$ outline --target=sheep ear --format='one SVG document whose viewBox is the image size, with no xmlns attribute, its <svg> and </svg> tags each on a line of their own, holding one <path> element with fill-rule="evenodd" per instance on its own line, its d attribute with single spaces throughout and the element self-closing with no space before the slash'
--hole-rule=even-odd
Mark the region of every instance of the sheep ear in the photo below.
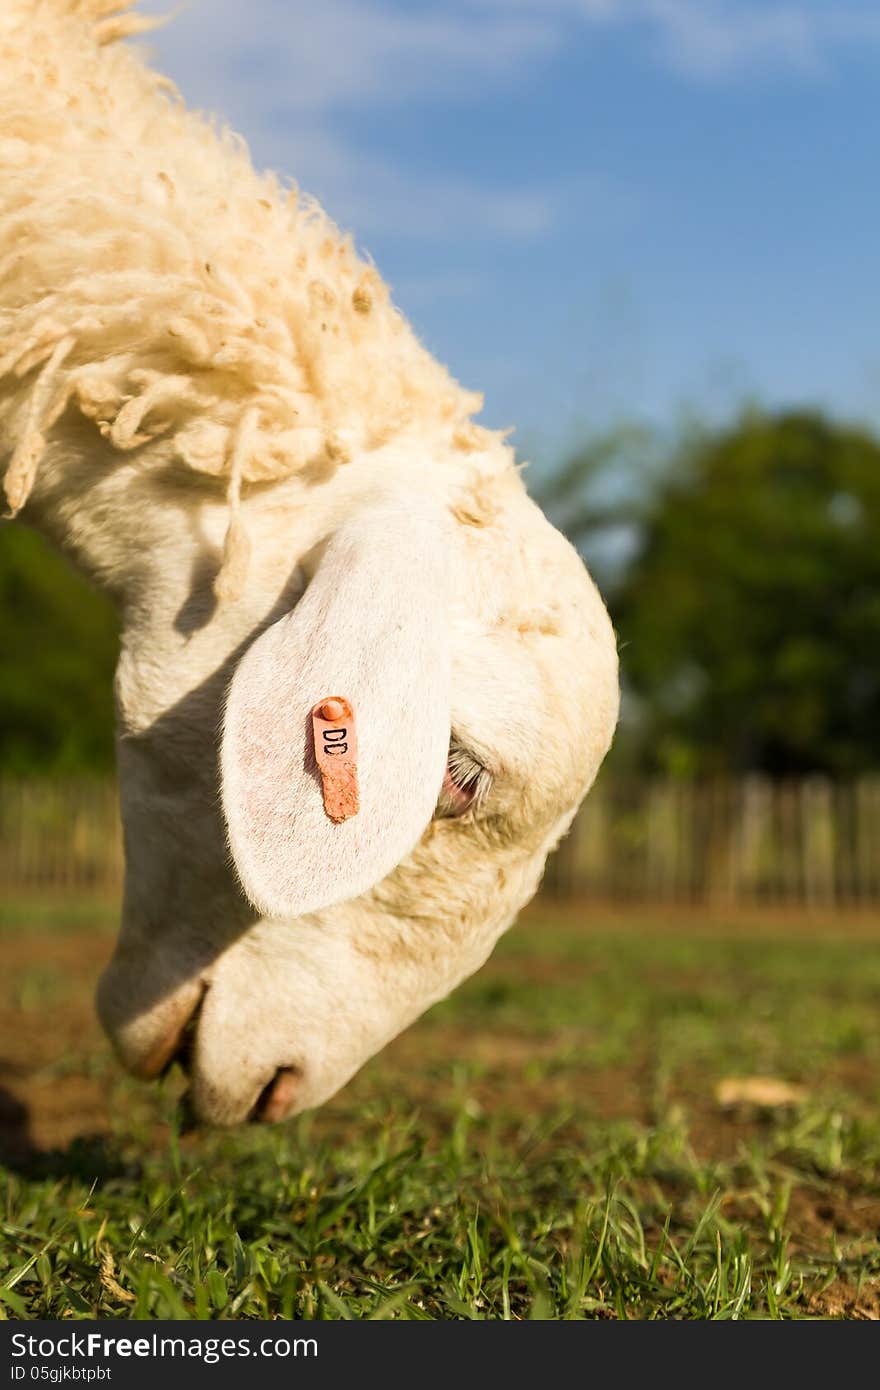
<svg viewBox="0 0 880 1390">
<path fill-rule="evenodd" d="M 434 812 L 445 769 L 450 732 L 450 666 L 447 613 L 451 520 L 438 506 L 391 497 L 369 505 L 335 532 L 307 589 L 295 607 L 254 641 L 236 668 L 228 694 L 221 748 L 222 798 L 232 856 L 247 897 L 268 916 L 297 916 L 362 894 L 388 874 L 418 842 Z M 358 813 L 340 822 L 332 821 L 325 810 L 322 777 L 314 754 L 313 708 L 328 697 L 341 697 L 353 710 L 357 728 Z"/>
</svg>

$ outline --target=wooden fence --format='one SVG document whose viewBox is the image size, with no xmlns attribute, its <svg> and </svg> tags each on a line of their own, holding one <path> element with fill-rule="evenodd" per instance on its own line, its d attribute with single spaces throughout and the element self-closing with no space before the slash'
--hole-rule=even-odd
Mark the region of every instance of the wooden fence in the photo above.
<svg viewBox="0 0 880 1390">
<path fill-rule="evenodd" d="M 715 783 L 600 780 L 583 805 L 570 833 L 547 868 L 545 891 L 557 896 L 637 901 L 711 903 L 719 905 L 867 906 L 880 904 L 880 776 L 841 785 L 820 777 L 778 783 L 759 775 L 733 781 Z"/>
<path fill-rule="evenodd" d="M 43 781 L 21 781 L 0 779 L 0 885 L 5 892 L 32 888 L 118 890 L 122 883 L 123 857 L 115 784 L 111 780 Z"/>
<path fill-rule="evenodd" d="M 880 776 L 840 785 L 820 777 L 794 782 L 774 782 L 759 775 L 720 784 L 624 781 L 603 775 L 585 802 L 570 833 L 548 865 L 543 891 L 552 896 L 624 901 L 711 903 L 717 905 L 880 906 Z M 123 862 L 114 786 L 108 782 L 24 782 L 0 779 L 0 884 L 5 892 L 47 888 L 119 891 Z"/>
</svg>

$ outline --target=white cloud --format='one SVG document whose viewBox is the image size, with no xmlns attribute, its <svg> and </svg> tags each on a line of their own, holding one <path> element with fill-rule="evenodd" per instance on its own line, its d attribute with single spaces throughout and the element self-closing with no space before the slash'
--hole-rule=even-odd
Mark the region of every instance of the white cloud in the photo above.
<svg viewBox="0 0 880 1390">
<path fill-rule="evenodd" d="M 795 5 L 764 5 L 760 8 L 708 3 L 697 4 L 694 0 L 645 0 L 645 21 L 655 24 L 668 59 L 684 71 L 703 77 L 727 76 L 765 66 L 792 68 L 804 73 L 819 72 L 823 64 L 817 28 L 810 13 Z"/>
<path fill-rule="evenodd" d="M 248 139 L 258 163 L 295 177 L 302 188 L 317 195 L 337 220 L 366 234 L 393 228 L 396 233 L 442 236 L 465 226 L 471 235 L 521 239 L 541 237 L 555 219 L 556 201 L 550 191 L 528 187 L 493 188 L 460 177 L 403 173 L 391 159 L 377 157 L 357 136 L 356 117 L 360 111 L 441 99 L 465 104 L 481 98 L 488 84 L 508 80 L 536 57 L 550 52 L 558 39 L 558 21 L 547 21 L 538 9 L 476 12 L 467 4 L 402 5 L 397 0 L 209 0 L 189 0 L 176 20 L 150 38 L 161 66 L 177 81 L 191 105 L 218 112 Z M 144 0 L 145 11 L 167 12 L 167 0 Z"/>
<path fill-rule="evenodd" d="M 412 235 L 421 239 L 444 238 L 454 231 L 467 238 L 536 238 L 547 232 L 556 219 L 558 199 L 552 190 L 488 188 L 462 178 L 437 176 L 417 178 L 395 167 L 391 161 L 359 150 L 345 137 L 324 126 L 294 124 L 292 129 L 269 126 L 258 131 L 260 153 L 276 169 L 292 163 L 300 188 L 315 195 L 343 227 L 355 229 L 359 240 L 392 227 L 397 235 Z"/>
<path fill-rule="evenodd" d="M 816 76 L 828 70 L 844 47 L 861 44 L 880 44 L 880 17 L 875 0 L 737 0 L 469 0 L 475 11 L 488 7 L 526 15 L 555 13 L 560 23 L 581 23 L 595 28 L 628 27 L 638 37 L 647 39 L 658 59 L 689 76 L 704 79 L 747 77 L 768 68 Z"/>
<path fill-rule="evenodd" d="M 279 100 L 288 108 L 318 112 L 386 102 L 395 103 L 438 93 L 448 96 L 453 85 L 465 99 L 493 79 L 515 70 L 525 59 L 555 43 L 557 28 L 543 20 L 538 6 L 533 13 L 477 12 L 436 3 L 403 9 L 385 0 L 252 0 L 192 0 L 174 26 L 176 48 L 191 40 L 193 67 L 220 66 L 226 79 L 260 85 L 260 101 Z"/>
<path fill-rule="evenodd" d="M 356 123 L 362 115 L 384 107 L 429 119 L 431 103 L 475 105 L 491 87 L 530 78 L 536 68 L 583 33 L 624 32 L 658 61 L 696 80 L 730 80 L 769 70 L 813 76 L 826 70 L 843 47 L 880 41 L 880 19 L 875 0 L 551 0 L 267 0 L 187 0 L 171 24 L 152 38 L 161 65 L 178 82 L 190 103 L 219 113 L 249 140 L 257 162 L 295 177 L 304 190 L 315 193 L 338 221 L 368 236 L 391 229 L 400 234 L 449 236 L 464 228 L 471 237 L 539 239 L 552 227 L 564 200 L 552 189 L 531 184 L 503 186 L 441 171 L 441 158 L 426 172 L 403 170 L 391 156 L 378 156 Z M 166 13 L 174 0 L 141 0 L 144 9 Z M 615 191 L 605 189 L 603 206 L 614 205 Z"/>
</svg>

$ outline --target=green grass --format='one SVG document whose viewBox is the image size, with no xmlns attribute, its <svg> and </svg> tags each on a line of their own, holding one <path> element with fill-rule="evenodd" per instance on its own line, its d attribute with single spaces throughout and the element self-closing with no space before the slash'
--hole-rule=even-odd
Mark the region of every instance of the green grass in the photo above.
<svg viewBox="0 0 880 1390">
<path fill-rule="evenodd" d="M 9 1317 L 266 1318 L 857 1318 L 880 1314 L 880 1027 L 880 930 L 832 922 L 801 931 L 796 923 L 607 916 L 597 922 L 545 906 L 533 909 L 480 974 L 383 1053 L 330 1105 L 283 1127 L 225 1134 L 178 1132 L 179 1076 L 150 1089 L 121 1078 L 93 1027 L 27 1072 L 15 1047 L 30 1025 L 51 1029 L 84 1013 L 95 971 L 52 964 L 53 945 L 86 933 L 106 944 L 106 918 L 57 902 L 54 907 L 6 907 L 0 932 L 30 917 L 36 947 L 0 980 L 0 1054 L 13 1059 L 0 1080 L 32 1112 L 30 1136 L 6 1169 L 0 1209 L 0 1307 Z M 803 1099 L 783 1108 L 722 1110 L 714 1096 L 717 1081 L 732 1075 L 770 1075 L 802 1086 Z M 82 1115 L 56 1115 L 67 1089 L 84 1097 Z"/>
<path fill-rule="evenodd" d="M 105 933 L 110 939 L 118 923 L 120 904 L 110 897 L 93 897 L 60 890 L 44 894 L 34 893 L 28 896 L 0 901 L 0 939 L 14 936 L 19 939 L 23 932 L 33 932 L 69 935 L 81 933 Z"/>
</svg>

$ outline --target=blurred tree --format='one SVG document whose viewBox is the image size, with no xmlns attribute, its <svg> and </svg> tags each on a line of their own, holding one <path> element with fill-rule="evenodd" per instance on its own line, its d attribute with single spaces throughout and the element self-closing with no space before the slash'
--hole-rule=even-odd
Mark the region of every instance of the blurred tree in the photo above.
<svg viewBox="0 0 880 1390">
<path fill-rule="evenodd" d="M 716 434 L 692 434 L 680 450 L 664 481 L 647 495 L 630 557 L 608 597 L 619 636 L 625 682 L 634 697 L 640 765 L 681 775 L 760 769 L 779 776 L 816 770 L 845 775 L 880 766 L 880 443 L 866 430 L 835 423 L 815 413 L 791 413 L 773 417 L 750 411 L 732 428 Z"/>
<path fill-rule="evenodd" d="M 604 592 L 613 586 L 633 548 L 638 529 L 644 520 L 646 499 L 653 495 L 669 454 L 663 440 L 646 426 L 623 421 L 584 443 L 556 469 L 542 475 L 530 471 L 527 476 L 530 489 L 550 519 L 586 557 L 592 573 Z"/>
<path fill-rule="evenodd" d="M 18 524 L 0 524 L 0 772 L 65 772 L 112 768 L 114 756 L 112 679 L 117 653 L 117 625 L 112 606 L 73 571 L 71 567 L 34 532 Z"/>
</svg>

